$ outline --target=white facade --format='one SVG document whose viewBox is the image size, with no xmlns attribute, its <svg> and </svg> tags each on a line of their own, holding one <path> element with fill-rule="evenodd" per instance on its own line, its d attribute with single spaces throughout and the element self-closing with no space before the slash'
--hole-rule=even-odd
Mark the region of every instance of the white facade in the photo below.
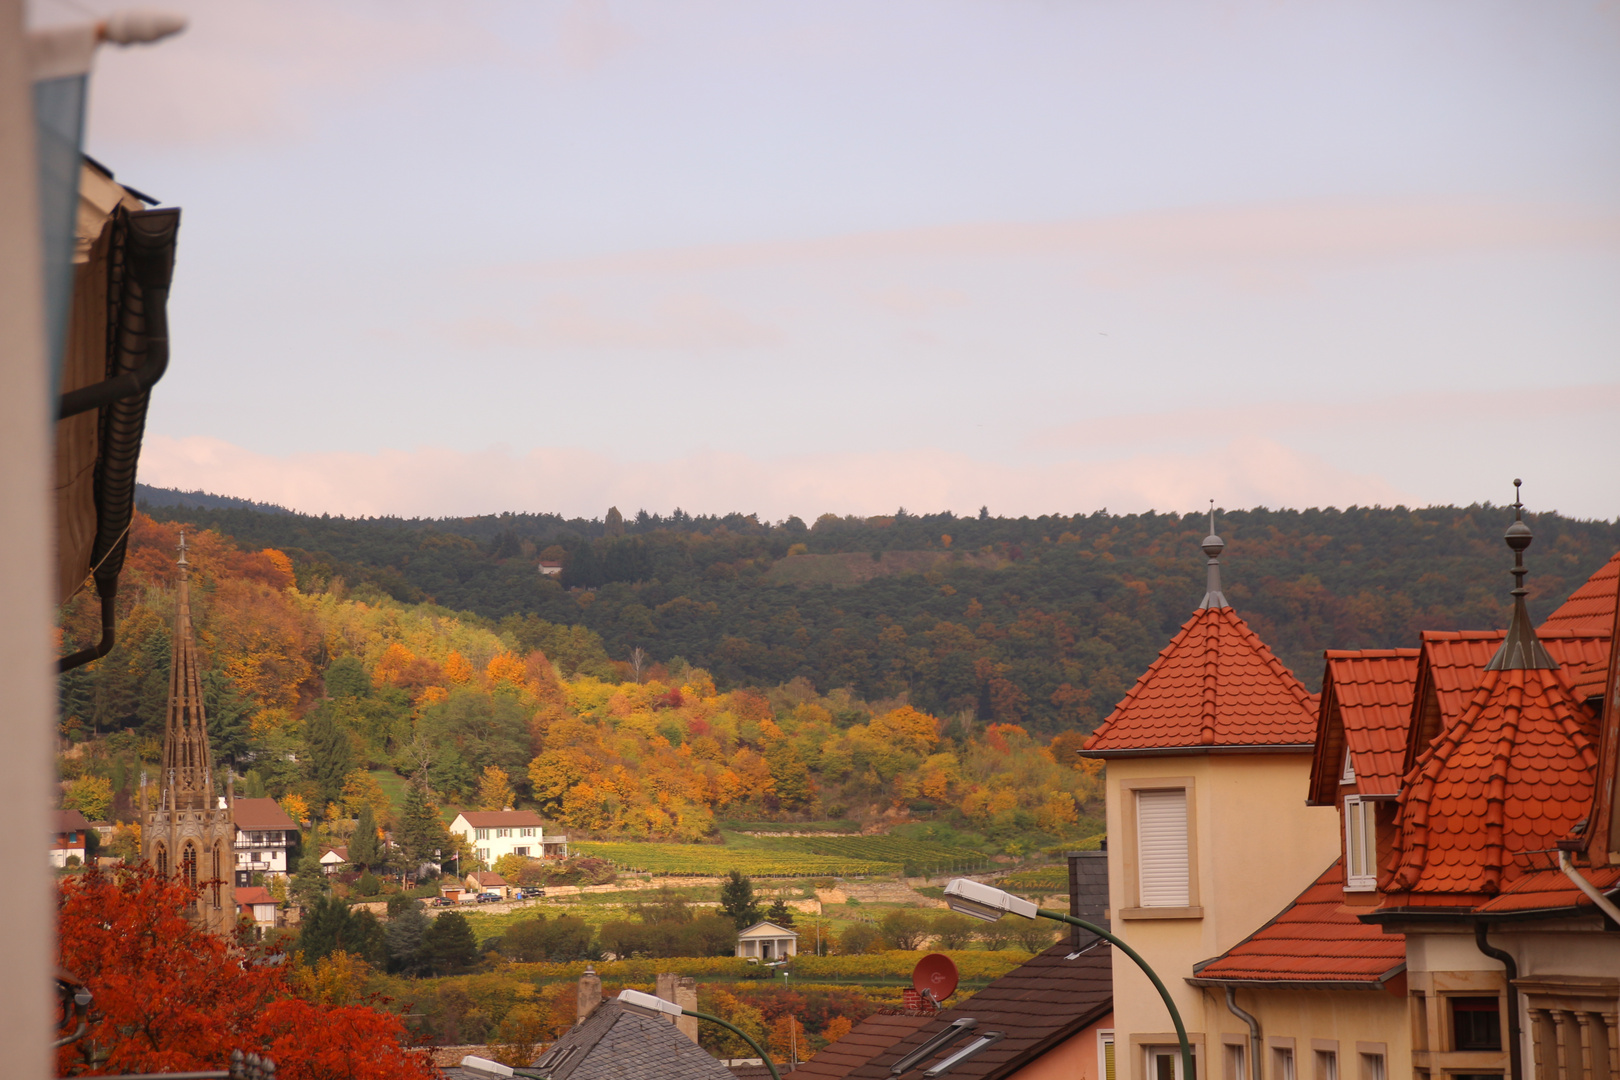
<svg viewBox="0 0 1620 1080">
<path fill-rule="evenodd" d="M 566 836 L 545 836 L 543 820 L 532 811 L 500 811 L 464 811 L 457 816 L 450 826 L 451 833 L 464 837 L 484 864 L 490 866 L 503 857 L 510 854 L 539 859 L 568 858 Z"/>
<path fill-rule="evenodd" d="M 798 936 L 796 932 L 767 921 L 762 921 L 739 933 L 735 956 L 740 957 L 751 957 L 766 961 L 785 959 L 796 955 Z"/>
</svg>

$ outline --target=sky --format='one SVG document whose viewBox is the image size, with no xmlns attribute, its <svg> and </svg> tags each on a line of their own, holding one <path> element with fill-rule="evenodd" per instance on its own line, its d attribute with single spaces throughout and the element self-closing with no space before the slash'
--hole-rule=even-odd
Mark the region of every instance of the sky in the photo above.
<svg viewBox="0 0 1620 1080">
<path fill-rule="evenodd" d="M 171 311 L 172 366 L 154 395 L 140 479 L 335 514 L 467 515 L 502 511 L 750 513 L 766 517 L 979 510 L 1008 515 L 1244 507 L 1510 503 L 1515 476 L 1531 509 L 1620 518 L 1620 5 L 1610 2 L 1004 0 L 742 1 L 165 0 L 192 20 L 185 34 L 155 46 L 102 51 L 93 81 L 86 148 L 130 186 L 184 209 Z M 35 21 L 61 21 L 111 9 L 91 0 L 35 0 Z"/>
</svg>

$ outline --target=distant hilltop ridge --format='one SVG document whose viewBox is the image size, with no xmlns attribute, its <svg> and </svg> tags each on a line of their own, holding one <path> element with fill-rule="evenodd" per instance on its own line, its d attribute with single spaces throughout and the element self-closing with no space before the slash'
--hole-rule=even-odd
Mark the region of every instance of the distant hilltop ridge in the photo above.
<svg viewBox="0 0 1620 1080">
<path fill-rule="evenodd" d="M 278 505 L 200 491 L 182 491 L 136 483 L 136 505 L 145 508 L 170 507 L 204 509 L 245 509 L 274 514 L 291 514 L 291 510 Z"/>
</svg>

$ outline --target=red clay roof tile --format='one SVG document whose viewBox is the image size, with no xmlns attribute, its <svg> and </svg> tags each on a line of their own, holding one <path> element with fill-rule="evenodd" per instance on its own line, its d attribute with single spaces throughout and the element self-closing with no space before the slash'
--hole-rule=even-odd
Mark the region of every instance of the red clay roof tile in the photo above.
<svg viewBox="0 0 1620 1080">
<path fill-rule="evenodd" d="M 1561 870 L 1536 870 L 1523 875 L 1497 897 L 1477 909 L 1482 912 L 1500 913 L 1584 907 L 1595 908 L 1592 902 Z M 1581 868 L 1582 875 L 1601 891 L 1608 892 L 1620 885 L 1620 867 L 1611 866 L 1598 868 Z"/>
<path fill-rule="evenodd" d="M 1351 651 L 1331 650 L 1327 652 L 1311 787 L 1312 803 L 1332 806 L 1337 800 L 1347 746 L 1355 774 L 1355 792 L 1365 795 L 1392 795 L 1399 792 L 1406 751 L 1408 726 L 1419 657 L 1418 649 L 1377 649 Z"/>
<path fill-rule="evenodd" d="M 1410 772 L 1423 750 L 1459 718 L 1478 689 L 1486 667 L 1506 636 L 1506 630 L 1486 631 L 1423 631 L 1411 725 L 1408 730 L 1404 772 Z M 1606 667 L 1609 650 L 1609 637 L 1563 631 L 1537 632 L 1542 643 L 1559 666 L 1558 673 L 1577 700 L 1585 700 L 1591 679 L 1586 669 L 1593 664 Z"/>
<path fill-rule="evenodd" d="M 1086 743 L 1084 752 L 1123 752 L 1162 748 L 1236 747 L 1262 745 L 1312 745 L 1316 727 L 1315 704 L 1313 697 L 1231 608 L 1200 608 L 1185 624 Z"/>
<path fill-rule="evenodd" d="M 1397 906 L 1423 894 L 1471 905 L 1495 895 L 1523 873 L 1514 856 L 1552 848 L 1589 809 L 1594 791 L 1596 724 L 1589 711 L 1573 698 L 1559 670 L 1485 671 L 1466 709 L 1420 756 L 1400 798 L 1397 843 L 1383 887 L 1386 905 Z"/>
<path fill-rule="evenodd" d="M 1342 856 L 1302 893 L 1267 924 L 1197 972 L 1199 979 L 1354 984 L 1373 989 L 1403 966 L 1406 957 L 1404 935 L 1385 933 L 1378 927 L 1361 922 L 1357 916 L 1371 909 L 1344 904 Z"/>
<path fill-rule="evenodd" d="M 1540 631 L 1568 631 L 1580 634 L 1607 636 L 1611 631 L 1616 603 L 1617 590 L 1620 586 L 1620 552 L 1617 552 L 1541 624 Z"/>
</svg>

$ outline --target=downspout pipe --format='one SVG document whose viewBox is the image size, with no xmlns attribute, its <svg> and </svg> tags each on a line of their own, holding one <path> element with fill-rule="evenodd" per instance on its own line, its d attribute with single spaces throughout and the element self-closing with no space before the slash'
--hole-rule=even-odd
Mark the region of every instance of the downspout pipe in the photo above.
<svg viewBox="0 0 1620 1080">
<path fill-rule="evenodd" d="M 1262 1069 L 1262 1036 L 1259 1020 L 1236 1004 L 1234 987 L 1228 986 L 1224 989 L 1227 1009 L 1242 1020 L 1248 1025 L 1250 1033 L 1250 1080 L 1263 1080 Z"/>
<path fill-rule="evenodd" d="M 1507 983 L 1508 1005 L 1507 1013 L 1510 1067 L 1510 1080 L 1524 1080 L 1523 1073 L 1519 992 L 1514 984 L 1518 976 L 1517 963 L 1512 954 L 1489 943 L 1487 936 L 1487 923 L 1475 922 L 1475 944 L 1482 954 L 1501 962 L 1504 966 Z"/>
</svg>

